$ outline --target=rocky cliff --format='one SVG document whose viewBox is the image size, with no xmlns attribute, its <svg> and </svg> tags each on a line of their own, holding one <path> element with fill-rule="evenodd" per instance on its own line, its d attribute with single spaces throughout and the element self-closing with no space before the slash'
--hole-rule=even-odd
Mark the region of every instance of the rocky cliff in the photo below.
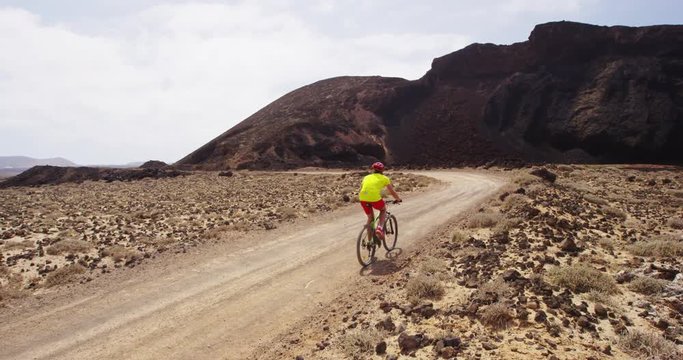
<svg viewBox="0 0 683 360">
<path fill-rule="evenodd" d="M 567 22 L 555 22 L 536 26 L 527 41 L 510 45 L 476 44 L 434 60 L 431 69 L 420 79 L 413 81 L 395 78 L 369 77 L 342 77 L 325 80 L 303 87 L 282 97 L 179 161 L 178 165 L 206 169 L 243 168 L 283 168 L 303 166 L 342 166 L 368 163 L 377 159 L 393 164 L 442 166 L 477 165 L 493 161 L 622 162 L 683 163 L 683 26 L 605 27 Z"/>
</svg>

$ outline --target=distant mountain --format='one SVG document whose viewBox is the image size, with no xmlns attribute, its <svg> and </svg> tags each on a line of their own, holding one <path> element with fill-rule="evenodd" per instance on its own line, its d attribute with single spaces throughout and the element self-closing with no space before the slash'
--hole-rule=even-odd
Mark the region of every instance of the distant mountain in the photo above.
<svg viewBox="0 0 683 360">
<path fill-rule="evenodd" d="M 0 169 L 26 169 L 35 166 L 43 165 L 60 166 L 76 166 L 78 165 L 66 159 L 60 157 L 45 159 L 37 159 L 29 157 L 23 156 L 0 156 Z"/>
<path fill-rule="evenodd" d="M 382 77 L 342 77 L 323 80 L 290 92 L 177 162 L 180 167 L 215 170 L 231 168 L 270 169 L 312 166 L 355 166 L 379 160 L 395 165 L 440 166 L 483 165 L 492 162 L 515 164 L 517 160 L 535 162 L 614 162 L 683 163 L 683 25 L 636 27 L 606 27 L 568 22 L 555 22 L 536 26 L 526 41 L 509 45 L 475 44 L 433 60 L 431 69 L 420 79 L 414 81 Z"/>
</svg>

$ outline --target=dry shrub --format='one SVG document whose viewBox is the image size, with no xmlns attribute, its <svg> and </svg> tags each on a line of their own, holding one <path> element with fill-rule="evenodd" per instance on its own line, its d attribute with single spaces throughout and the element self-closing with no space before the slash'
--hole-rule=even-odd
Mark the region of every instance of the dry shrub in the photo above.
<svg viewBox="0 0 683 360">
<path fill-rule="evenodd" d="M 520 223 L 524 220 L 518 217 L 514 217 L 512 218 L 504 218 L 500 221 L 496 225 L 493 229 L 493 233 L 500 233 L 507 232 L 511 230 L 520 224 Z"/>
<path fill-rule="evenodd" d="M 298 214 L 295 208 L 288 206 L 282 206 L 277 209 L 277 213 L 280 214 L 283 219 L 288 220 L 294 219 L 298 217 Z"/>
<path fill-rule="evenodd" d="M 428 257 L 421 263 L 420 268 L 421 272 L 427 274 L 432 275 L 436 275 L 444 273 L 447 269 L 446 263 L 443 260 L 432 257 Z"/>
<path fill-rule="evenodd" d="M 583 196 L 584 200 L 597 205 L 607 205 L 608 203 L 609 202 L 601 198 L 591 194 L 586 194 L 584 195 Z"/>
<path fill-rule="evenodd" d="M 451 239 L 453 243 L 464 243 L 468 238 L 468 237 L 464 232 L 457 230 L 453 233 L 453 234 Z"/>
<path fill-rule="evenodd" d="M 599 291 L 592 290 L 582 295 L 585 299 L 594 303 L 609 306 L 610 310 L 618 314 L 622 313 L 622 310 L 618 302 L 613 299 L 612 295 L 604 293 Z"/>
<path fill-rule="evenodd" d="M 370 358 L 375 348 L 375 344 L 380 340 L 381 336 L 377 330 L 370 328 L 368 329 L 357 329 L 346 333 L 340 336 L 336 344 L 338 349 L 344 354 L 346 359 L 363 359 Z"/>
<path fill-rule="evenodd" d="M 640 276 L 635 279 L 629 284 L 629 289 L 635 292 L 646 295 L 654 295 L 662 292 L 667 286 L 669 284 L 665 281 L 646 276 Z"/>
<path fill-rule="evenodd" d="M 519 194 L 514 193 L 507 196 L 501 205 L 501 209 L 506 212 L 514 211 L 523 207 L 527 203 L 528 199 L 526 196 Z"/>
<path fill-rule="evenodd" d="M 86 241 L 75 239 L 66 239 L 53 244 L 46 249 L 46 253 L 50 255 L 57 255 L 65 253 L 79 253 L 88 252 L 92 248 L 92 244 Z"/>
<path fill-rule="evenodd" d="M 608 250 L 610 251 L 614 249 L 613 241 L 611 239 L 607 238 L 602 238 L 598 240 L 598 245 L 604 249 Z"/>
<path fill-rule="evenodd" d="M 440 299 L 445 293 L 445 289 L 441 282 L 437 278 L 423 275 L 419 275 L 411 278 L 407 283 L 405 288 L 408 300 L 412 303 L 419 303 L 421 299 Z"/>
<path fill-rule="evenodd" d="M 619 346 L 627 352 L 640 358 L 663 360 L 677 360 L 683 358 L 683 353 L 680 352 L 675 344 L 658 334 L 650 332 L 645 332 L 634 329 L 630 329 L 627 333 L 620 334 L 618 341 Z"/>
<path fill-rule="evenodd" d="M 30 240 L 21 240 L 23 241 L 15 242 L 8 242 L 3 245 L 3 251 L 22 250 L 34 247 L 35 245 L 34 241 Z"/>
<path fill-rule="evenodd" d="M 503 218 L 502 214 L 498 213 L 476 213 L 469 218 L 466 225 L 470 228 L 490 228 L 494 226 Z"/>
<path fill-rule="evenodd" d="M 174 238 L 158 236 L 154 237 L 145 236 L 137 239 L 136 241 L 146 245 L 157 246 L 168 246 L 176 242 Z M 215 228 L 210 230 L 209 232 L 212 232 L 212 235 L 208 235 L 210 239 L 213 234 L 219 235 L 218 229 L 222 229 L 224 227 Z"/>
<path fill-rule="evenodd" d="M 627 217 L 627 214 L 623 211 L 619 209 L 607 206 L 603 208 L 603 212 L 609 217 L 615 218 L 621 220 L 621 221 L 625 221 Z"/>
<path fill-rule="evenodd" d="M 683 218 L 677 217 L 673 217 L 668 220 L 667 223 L 668 226 L 674 229 L 683 229 Z"/>
<path fill-rule="evenodd" d="M 498 302 L 488 306 L 480 313 L 479 318 L 481 323 L 494 329 L 504 329 L 508 328 L 512 321 L 513 317 L 511 310 L 506 304 Z"/>
<path fill-rule="evenodd" d="M 672 196 L 676 198 L 683 199 L 683 190 L 671 190 L 670 192 Z"/>
<path fill-rule="evenodd" d="M 120 245 L 116 245 L 105 249 L 101 252 L 103 256 L 108 256 L 112 257 L 115 262 L 118 262 L 123 260 L 128 261 L 136 258 L 140 256 L 136 251 L 132 250 Z"/>
<path fill-rule="evenodd" d="M 512 180 L 514 183 L 520 186 L 527 186 L 534 183 L 538 183 L 540 182 L 540 178 L 535 176 L 528 173 L 522 173 L 515 175 Z"/>
<path fill-rule="evenodd" d="M 581 293 L 593 290 L 609 294 L 617 293 L 618 289 L 616 283 L 613 278 L 608 275 L 601 272 L 590 266 L 578 263 L 567 266 L 559 266 L 552 268 L 548 271 L 548 275 L 551 281 L 557 285 L 568 288 L 577 293 Z"/>
<path fill-rule="evenodd" d="M 7 276 L 7 283 L 3 285 L 0 282 L 0 302 L 11 299 L 15 299 L 24 297 L 29 293 L 23 289 L 22 284 L 22 277 L 18 274 L 10 275 L 9 270 L 4 267 L 4 265 L 0 267 L 0 275 Z"/>
<path fill-rule="evenodd" d="M 62 267 L 52 272 L 46 277 L 45 284 L 46 287 L 51 287 L 64 284 L 70 282 L 79 275 L 85 272 L 85 268 L 78 264 L 73 264 Z"/>
<path fill-rule="evenodd" d="M 653 239 L 646 241 L 639 241 L 627 247 L 627 250 L 633 254 L 639 256 L 666 257 L 674 257 L 683 255 L 683 242 L 679 241 L 662 238 L 663 239 Z"/>
<path fill-rule="evenodd" d="M 514 289 L 507 283 L 501 278 L 496 279 L 488 282 L 481 285 L 477 289 L 472 295 L 472 299 L 479 302 L 483 302 L 491 298 L 489 294 L 495 294 L 496 301 L 498 301 L 509 298 L 514 294 Z"/>
</svg>

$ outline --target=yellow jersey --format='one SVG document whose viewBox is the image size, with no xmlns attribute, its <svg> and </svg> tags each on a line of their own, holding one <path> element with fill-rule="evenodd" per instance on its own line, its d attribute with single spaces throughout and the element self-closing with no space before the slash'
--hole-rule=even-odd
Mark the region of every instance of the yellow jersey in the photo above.
<svg viewBox="0 0 683 360">
<path fill-rule="evenodd" d="M 375 202 L 381 200 L 381 190 L 387 185 L 391 184 L 391 180 L 387 177 L 382 174 L 378 173 L 373 173 L 364 177 L 362 181 L 361 189 L 359 193 L 359 200 L 367 202 Z"/>
</svg>

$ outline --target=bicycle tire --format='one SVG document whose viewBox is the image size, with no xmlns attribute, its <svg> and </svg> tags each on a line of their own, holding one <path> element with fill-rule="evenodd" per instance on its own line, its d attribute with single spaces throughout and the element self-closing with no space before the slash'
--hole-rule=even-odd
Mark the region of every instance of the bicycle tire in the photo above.
<svg viewBox="0 0 683 360">
<path fill-rule="evenodd" d="M 357 241 L 357 258 L 360 264 L 364 267 L 369 265 L 374 262 L 375 258 L 376 245 L 374 239 L 368 239 L 367 231 L 367 227 L 365 225 L 359 234 Z"/>
<path fill-rule="evenodd" d="M 393 215 L 389 215 L 385 221 L 383 228 L 385 232 L 384 238 L 382 242 L 384 247 L 386 251 L 390 251 L 394 249 L 396 245 L 398 237 L 398 225 L 396 217 Z"/>
</svg>

